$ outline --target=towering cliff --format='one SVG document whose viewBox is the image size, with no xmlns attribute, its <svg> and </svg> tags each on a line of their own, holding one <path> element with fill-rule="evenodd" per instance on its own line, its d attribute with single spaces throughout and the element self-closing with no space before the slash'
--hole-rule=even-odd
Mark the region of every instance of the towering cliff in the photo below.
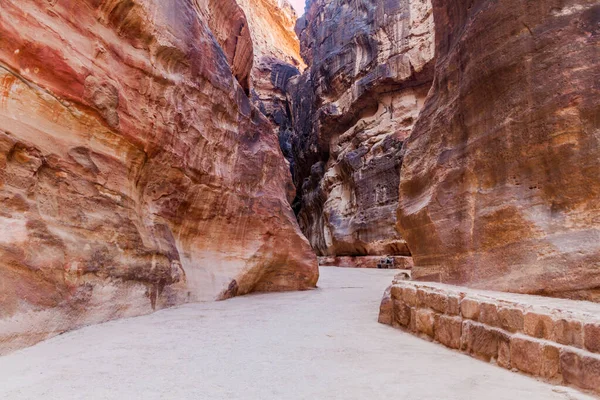
<svg viewBox="0 0 600 400">
<path fill-rule="evenodd" d="M 286 94 L 288 80 L 293 76 L 297 75 L 306 67 L 300 53 L 300 45 L 294 29 L 296 24 L 297 15 L 287 0 L 237 0 L 247 15 L 251 34 L 254 44 L 254 65 L 252 71 L 252 83 L 251 98 L 253 102 L 277 129 L 281 148 L 287 160 L 293 164 L 293 159 L 290 141 L 293 131 L 290 112 Z"/>
<path fill-rule="evenodd" d="M 232 1 L 226 9 L 222 0 L 54 0 L 0 0 L 0 305 L 0 352 L 22 346 L 74 327 L 118 317 L 136 315 L 183 302 L 221 298 L 252 292 L 314 288 L 318 275 L 315 256 L 299 230 L 288 202 L 295 196 L 290 176 L 270 122 L 253 106 L 247 95 L 255 52 L 243 11 Z"/>
<path fill-rule="evenodd" d="M 298 23 L 303 56 L 310 67 L 301 77 L 293 78 L 288 88 L 295 129 L 292 145 L 295 165 L 294 180 L 299 192 L 295 208 L 298 213 L 300 226 L 319 255 L 410 255 L 405 241 L 395 228 L 399 180 L 403 154 L 403 143 L 410 134 L 431 84 L 433 73 L 433 19 L 429 0 L 399 0 L 394 2 L 377 0 L 360 0 L 349 3 L 339 0 L 313 0 L 306 14 Z"/>
<path fill-rule="evenodd" d="M 480 0 L 433 0 L 433 14 L 436 30 L 436 72 L 432 90 L 414 130 L 407 142 L 400 183 L 399 228 L 409 245 L 416 263 L 415 276 L 419 278 L 500 290 L 600 300 L 600 6 L 596 0 L 555 0 L 528 2 L 513 0 L 500 2 Z"/>
</svg>

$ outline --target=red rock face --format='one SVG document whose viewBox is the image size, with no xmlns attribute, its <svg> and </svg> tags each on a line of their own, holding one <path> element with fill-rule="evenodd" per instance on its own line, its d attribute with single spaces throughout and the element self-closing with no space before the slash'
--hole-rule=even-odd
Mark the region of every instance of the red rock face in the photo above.
<svg viewBox="0 0 600 400">
<path fill-rule="evenodd" d="M 492 361 L 500 367 L 534 376 L 556 384 L 565 384 L 600 393 L 600 348 L 595 345 L 599 340 L 600 326 L 597 321 L 600 310 L 600 305 L 594 303 L 560 299 L 549 299 L 545 297 L 478 290 L 435 283 L 410 282 L 397 280 L 384 293 L 380 308 L 379 322 L 393 326 L 488 362 Z"/>
<path fill-rule="evenodd" d="M 183 302 L 224 298 L 251 292 L 314 288 L 318 275 L 316 258 L 298 228 L 289 204 L 294 194 L 289 173 L 270 124 L 252 105 L 234 76 L 226 55 L 215 40 L 223 32 L 211 32 L 201 10 L 208 4 L 189 0 L 56 0 L 2 0 L 0 19 L 0 270 L 0 352 L 27 345 L 74 327 L 119 317 L 136 315 Z"/>
<path fill-rule="evenodd" d="M 400 181 L 399 227 L 415 259 L 414 277 L 512 292 L 534 293 L 598 300 L 600 291 L 600 195 L 600 6 L 596 0 L 503 1 L 497 2 L 479 0 L 461 1 L 433 0 L 436 35 L 436 69 L 433 88 L 415 128 L 407 143 Z"/>
</svg>

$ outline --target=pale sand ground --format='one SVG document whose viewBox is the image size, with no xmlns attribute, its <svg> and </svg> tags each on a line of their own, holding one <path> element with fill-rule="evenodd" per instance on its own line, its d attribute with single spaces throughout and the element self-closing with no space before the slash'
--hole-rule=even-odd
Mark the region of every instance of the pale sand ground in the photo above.
<svg viewBox="0 0 600 400">
<path fill-rule="evenodd" d="M 0 358 L 0 399 L 128 399 L 278 399 L 350 399 L 373 400 L 379 399 L 494 400 L 580 399 L 585 397 L 573 390 L 549 385 L 502 369 L 417 338 L 376 322 L 381 295 L 395 271 L 321 268 L 320 289 L 308 292 L 248 296 L 223 302 L 188 305 L 146 316 L 97 325 L 63 335 L 28 349 Z"/>
</svg>

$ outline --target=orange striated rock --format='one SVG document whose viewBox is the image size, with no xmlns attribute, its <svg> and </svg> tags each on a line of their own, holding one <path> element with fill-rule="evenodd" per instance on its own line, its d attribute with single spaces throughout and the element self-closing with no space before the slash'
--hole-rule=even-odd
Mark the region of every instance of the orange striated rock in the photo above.
<svg viewBox="0 0 600 400">
<path fill-rule="evenodd" d="M 600 24 L 600 6 L 596 0 L 580 0 L 527 2 L 512 0 L 502 2 L 433 0 L 433 14 L 436 30 L 436 69 L 433 87 L 413 132 L 405 145 L 406 152 L 401 172 L 398 217 L 398 226 L 415 259 L 414 277 L 496 290 L 595 300 L 600 300 L 600 195 L 600 102 Z"/>
<path fill-rule="evenodd" d="M 250 32 L 254 46 L 255 68 L 259 65 L 263 57 L 272 57 L 301 69 L 306 68 L 300 53 L 300 45 L 294 29 L 296 24 L 297 16 L 294 10 L 287 0 L 235 0 L 246 15 Z"/>
<path fill-rule="evenodd" d="M 203 10 L 210 9 L 211 1 L 173 0 L 2 0 L 0 16 L 0 254 L 0 353 L 21 347 L 81 325 L 145 313 L 184 302 L 230 297 L 256 291 L 294 290 L 314 287 L 318 277 L 317 262 L 306 239 L 301 235 L 289 204 L 294 194 L 289 172 L 269 122 L 254 108 L 239 83 L 248 74 L 247 61 L 237 64 L 239 40 L 232 61 L 230 47 L 220 48 L 216 38 L 230 38 L 240 34 L 240 13 L 212 17 L 236 20 L 207 21 Z"/>
</svg>

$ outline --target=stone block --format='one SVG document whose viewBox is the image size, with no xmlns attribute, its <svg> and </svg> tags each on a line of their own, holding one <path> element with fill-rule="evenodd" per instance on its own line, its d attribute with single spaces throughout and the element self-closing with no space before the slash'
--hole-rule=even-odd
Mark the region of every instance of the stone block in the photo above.
<svg viewBox="0 0 600 400">
<path fill-rule="evenodd" d="M 498 329 L 492 328 L 486 326 L 472 321 L 467 320 L 463 322 L 461 344 L 461 349 L 477 358 L 481 359 L 488 362 L 492 359 L 497 359 L 500 343 L 508 343 L 509 337 L 504 333 Z"/>
<path fill-rule="evenodd" d="M 589 323 L 585 325 L 584 331 L 585 343 L 585 348 L 590 351 L 596 353 L 600 353 L 600 323 Z"/>
<path fill-rule="evenodd" d="M 421 307 L 428 307 L 433 310 L 439 313 L 443 314 L 447 314 L 448 304 L 448 299 L 446 295 L 436 292 L 423 290 L 419 290 L 419 299 Z"/>
<path fill-rule="evenodd" d="M 432 310 L 421 308 L 416 310 L 416 328 L 418 332 L 423 333 L 427 335 L 432 338 L 434 338 L 434 332 L 435 314 Z"/>
<path fill-rule="evenodd" d="M 404 287 L 402 291 L 402 297 L 405 303 L 412 307 L 418 307 L 418 304 L 417 291 L 415 288 L 411 287 Z"/>
<path fill-rule="evenodd" d="M 421 287 L 417 288 L 417 306 L 421 308 L 425 307 L 429 307 L 427 304 L 427 298 L 428 290 Z"/>
<path fill-rule="evenodd" d="M 516 336 L 511 338 L 510 343 L 510 355 L 512 367 L 529 374 L 539 376 L 542 368 L 542 353 L 543 345 L 538 341 L 523 337 L 518 337 Z"/>
<path fill-rule="evenodd" d="M 398 285 L 392 285 L 391 290 L 391 297 L 395 299 L 402 299 L 402 294 L 404 289 L 406 289 L 402 286 Z"/>
<path fill-rule="evenodd" d="M 401 301 L 393 299 L 393 322 L 394 326 L 409 327 L 411 318 L 411 308 L 405 303 Z"/>
<path fill-rule="evenodd" d="M 383 324 L 392 325 L 393 309 L 393 305 L 391 297 L 391 287 L 388 287 L 384 293 L 380 306 L 379 316 L 378 318 L 378 322 Z"/>
<path fill-rule="evenodd" d="M 573 346 L 579 348 L 583 348 L 584 339 L 582 323 L 580 321 L 564 319 L 555 320 L 554 326 L 553 335 L 556 341 L 557 342 L 564 345 Z"/>
<path fill-rule="evenodd" d="M 486 325 L 494 327 L 500 327 L 500 323 L 499 320 L 497 307 L 495 304 L 487 303 L 480 303 L 479 307 L 479 311 L 480 309 L 478 321 Z"/>
<path fill-rule="evenodd" d="M 453 349 L 460 349 L 462 330 L 462 319 L 459 317 L 453 317 L 442 315 L 435 315 L 435 322 L 434 330 L 435 334 L 435 339 L 446 346 Z"/>
<path fill-rule="evenodd" d="M 560 377 L 560 351 L 558 347 L 550 344 L 544 344 L 542 351 L 542 364 L 540 374 L 540 376 L 546 379 L 553 380 L 558 380 Z"/>
<path fill-rule="evenodd" d="M 410 312 L 411 318 L 410 316 L 409 330 L 412 332 L 417 333 L 417 319 L 416 314 L 417 316 L 416 310 L 418 309 L 411 307 Z"/>
<path fill-rule="evenodd" d="M 596 355 L 579 351 L 572 351 L 565 348 L 561 351 L 560 358 L 560 367 L 564 382 L 587 390 L 591 390 L 600 393 L 600 358 Z"/>
<path fill-rule="evenodd" d="M 500 340 L 498 346 L 498 353 L 497 362 L 498 366 L 503 367 L 501 368 L 511 369 L 512 367 L 510 353 L 510 341 Z"/>
<path fill-rule="evenodd" d="M 524 332 L 528 335 L 537 338 L 545 339 L 549 340 L 553 340 L 553 335 L 554 325 L 553 320 L 550 315 L 541 314 L 533 312 L 527 312 L 524 317 Z"/>
<path fill-rule="evenodd" d="M 513 336 L 510 341 L 510 353 L 511 367 L 532 375 L 541 377 L 552 380 L 559 378 L 560 368 L 560 351 L 558 347 L 548 343 L 535 339 L 523 336 Z"/>
<path fill-rule="evenodd" d="M 449 315 L 456 316 L 460 314 L 460 298 L 457 296 L 449 296 L 448 299 L 448 305 L 447 314 Z"/>
<path fill-rule="evenodd" d="M 513 333 L 522 332 L 524 327 L 524 317 L 523 313 L 520 309 L 509 307 L 501 307 L 498 311 L 498 316 L 500 327 L 503 329 Z"/>
<path fill-rule="evenodd" d="M 465 298 L 460 303 L 460 310 L 461 314 L 464 318 L 476 321 L 478 320 L 480 311 L 479 304 L 477 301 L 471 299 Z"/>
</svg>

